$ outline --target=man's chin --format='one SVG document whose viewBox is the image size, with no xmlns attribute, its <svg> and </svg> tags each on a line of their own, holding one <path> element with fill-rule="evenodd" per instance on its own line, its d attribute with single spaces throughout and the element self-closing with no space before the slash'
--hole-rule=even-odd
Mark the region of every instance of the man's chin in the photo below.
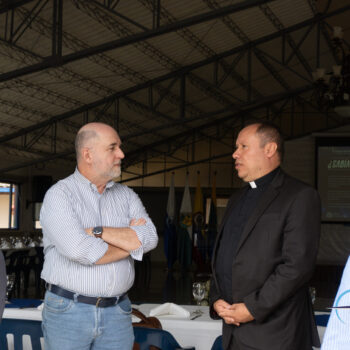
<svg viewBox="0 0 350 350">
<path fill-rule="evenodd" d="M 115 173 L 113 177 L 113 180 L 117 180 L 121 175 L 121 172 L 117 172 L 119 173 Z"/>
<path fill-rule="evenodd" d="M 249 182 L 245 179 L 247 179 L 247 175 L 246 174 L 242 174 L 242 173 L 238 171 L 237 174 L 237 175 L 242 181 L 247 182 Z"/>
<path fill-rule="evenodd" d="M 121 174 L 121 171 L 110 171 L 112 172 L 108 173 L 108 175 L 106 174 L 109 179 L 114 181 L 115 180 L 119 178 Z"/>
</svg>

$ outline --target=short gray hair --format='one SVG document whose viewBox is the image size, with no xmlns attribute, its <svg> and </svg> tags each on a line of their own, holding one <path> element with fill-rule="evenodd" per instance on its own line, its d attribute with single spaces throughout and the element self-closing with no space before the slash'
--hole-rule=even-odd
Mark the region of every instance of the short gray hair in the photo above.
<svg viewBox="0 0 350 350">
<path fill-rule="evenodd" d="M 82 130 L 78 132 L 75 139 L 75 147 L 77 163 L 79 161 L 81 156 L 81 152 L 82 148 L 86 147 L 86 145 L 91 139 L 96 138 L 98 137 L 98 133 L 96 131 L 92 130 Z"/>
</svg>

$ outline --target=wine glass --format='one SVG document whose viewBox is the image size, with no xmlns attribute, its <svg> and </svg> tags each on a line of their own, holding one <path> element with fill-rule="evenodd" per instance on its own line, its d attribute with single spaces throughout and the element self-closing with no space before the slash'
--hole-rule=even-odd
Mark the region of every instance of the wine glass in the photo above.
<svg viewBox="0 0 350 350">
<path fill-rule="evenodd" d="M 314 287 L 310 287 L 309 290 L 311 296 L 312 304 L 314 304 L 316 299 L 316 288 Z"/>
<path fill-rule="evenodd" d="M 202 305 L 201 304 L 201 302 L 204 298 L 206 289 L 205 288 L 205 284 L 202 282 L 194 282 L 192 286 L 192 291 L 194 298 L 196 301 L 198 306 Z"/>
</svg>

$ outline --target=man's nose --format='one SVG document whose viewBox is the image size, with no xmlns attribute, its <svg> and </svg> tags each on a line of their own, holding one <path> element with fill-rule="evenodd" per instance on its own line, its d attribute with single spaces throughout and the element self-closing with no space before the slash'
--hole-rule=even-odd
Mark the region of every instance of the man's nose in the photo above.
<svg viewBox="0 0 350 350">
<path fill-rule="evenodd" d="M 232 155 L 233 160 L 234 159 L 237 159 L 238 157 L 238 150 L 235 150 Z"/>
<path fill-rule="evenodd" d="M 118 149 L 116 154 L 118 158 L 123 159 L 125 156 L 123 151 L 119 148 L 120 149 Z"/>
</svg>

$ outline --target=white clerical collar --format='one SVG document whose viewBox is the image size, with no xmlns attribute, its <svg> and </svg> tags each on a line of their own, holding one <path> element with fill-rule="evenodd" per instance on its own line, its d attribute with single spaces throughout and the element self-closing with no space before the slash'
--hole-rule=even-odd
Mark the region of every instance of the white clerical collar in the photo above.
<svg viewBox="0 0 350 350">
<path fill-rule="evenodd" d="M 256 181 L 253 181 L 249 182 L 249 185 L 252 186 L 250 187 L 254 189 L 258 187 L 257 186 L 255 182 Z"/>
</svg>

